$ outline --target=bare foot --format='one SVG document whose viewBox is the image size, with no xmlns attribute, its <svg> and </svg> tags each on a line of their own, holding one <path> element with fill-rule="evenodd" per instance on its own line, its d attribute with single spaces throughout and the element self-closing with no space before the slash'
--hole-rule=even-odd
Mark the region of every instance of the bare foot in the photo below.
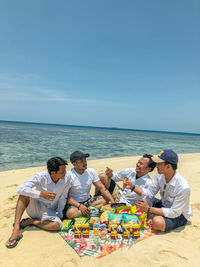
<svg viewBox="0 0 200 267">
<path fill-rule="evenodd" d="M 35 221 L 31 218 L 25 218 L 27 219 L 22 219 L 20 223 L 20 228 L 23 229 L 27 226 L 32 225 L 33 225 L 33 221 Z"/>
</svg>

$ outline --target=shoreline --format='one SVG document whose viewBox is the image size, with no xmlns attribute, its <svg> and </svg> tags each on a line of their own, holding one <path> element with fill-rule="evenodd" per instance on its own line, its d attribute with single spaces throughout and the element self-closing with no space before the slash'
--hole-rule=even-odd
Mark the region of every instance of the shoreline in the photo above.
<svg viewBox="0 0 200 267">
<path fill-rule="evenodd" d="M 84 267 L 89 265 L 92 267 L 99 267 L 103 264 L 110 266 L 166 266 L 198 266 L 200 250 L 200 196 L 199 191 L 200 185 L 200 181 L 199 177 L 200 173 L 200 153 L 192 153 L 190 154 L 179 154 L 178 172 L 187 180 L 191 188 L 191 193 L 190 202 L 193 212 L 193 216 L 189 218 L 190 223 L 185 226 L 166 234 L 164 233 L 156 235 L 134 245 L 130 248 L 123 248 L 100 259 L 95 259 L 92 257 L 85 257 L 81 259 L 72 248 L 68 246 L 64 240 L 58 234 L 40 230 L 33 227 L 23 229 L 23 238 L 15 249 L 7 249 L 4 245 L 11 233 L 16 203 L 18 196 L 16 192 L 19 185 L 30 178 L 37 172 L 44 170 L 45 166 L 22 169 L 17 169 L 0 172 L 0 188 L 1 192 L 0 199 L 0 207 L 1 211 L 0 224 L 0 241 L 0 266 L 23 266 L 27 267 L 44 266 L 52 267 L 56 266 L 69 267 L 79 266 Z M 115 171 L 125 168 L 135 167 L 136 162 L 140 156 L 132 156 L 128 157 L 123 157 L 88 160 L 88 167 L 94 168 L 98 173 L 104 171 L 107 166 L 111 167 Z M 68 164 L 67 171 L 71 168 L 72 164 Z M 153 178 L 156 170 L 149 175 Z M 91 191 L 93 194 L 94 187 Z"/>
<path fill-rule="evenodd" d="M 126 159 L 133 158 L 137 158 L 143 156 L 141 155 L 134 155 L 132 156 L 113 157 L 104 158 L 94 159 L 87 159 L 87 162 L 96 161 L 100 161 L 105 160 L 106 162 L 110 160 L 112 161 L 116 159 L 120 159 L 122 160 L 128 158 Z M 41 165 L 37 166 L 33 166 L 22 168 L 3 170 L 0 170 L 0 174 L 4 172 L 15 171 L 30 169 L 36 169 L 41 168 L 45 169 L 47 167 L 44 165 L 39 166 Z M 179 157 L 181 155 L 196 155 L 200 154 L 200 151 L 199 153 L 197 152 L 192 152 L 190 153 L 178 153 Z M 70 166 L 71 169 L 72 165 L 71 164 L 68 160 L 68 165 L 66 166 Z"/>
</svg>

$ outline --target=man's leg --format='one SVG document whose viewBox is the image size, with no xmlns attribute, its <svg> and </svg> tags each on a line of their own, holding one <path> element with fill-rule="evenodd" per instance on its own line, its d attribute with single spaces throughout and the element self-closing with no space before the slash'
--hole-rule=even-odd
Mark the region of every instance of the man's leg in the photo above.
<svg viewBox="0 0 200 267">
<path fill-rule="evenodd" d="M 76 217 L 80 217 L 83 216 L 83 215 L 79 209 L 75 207 L 71 207 L 67 210 L 66 215 L 66 216 L 68 219 L 72 219 Z"/>
<path fill-rule="evenodd" d="M 161 216 L 154 216 L 152 219 L 152 231 L 153 229 L 154 233 L 163 232 L 165 231 L 166 225 L 164 218 Z"/>
<path fill-rule="evenodd" d="M 14 223 L 13 230 L 12 234 L 10 238 L 12 240 L 20 236 L 20 221 L 23 214 L 25 210 L 29 203 L 30 199 L 29 197 L 20 195 L 17 202 L 15 213 L 15 218 Z M 12 242 L 9 241 L 9 240 L 5 243 L 8 245 L 12 245 L 17 241 L 15 240 Z"/>
<path fill-rule="evenodd" d="M 110 186 L 111 180 L 112 179 L 109 179 L 105 173 L 100 173 L 99 176 L 100 181 L 103 183 L 107 190 L 108 188 L 108 191 Z M 96 187 L 95 190 L 95 195 L 99 194 L 100 193 Z"/>
<path fill-rule="evenodd" d="M 25 226 L 32 225 L 36 226 L 44 230 L 51 231 L 55 231 L 60 229 L 60 223 L 56 221 L 43 220 L 39 220 L 30 218 L 30 219 L 21 224 L 21 225 Z"/>
</svg>

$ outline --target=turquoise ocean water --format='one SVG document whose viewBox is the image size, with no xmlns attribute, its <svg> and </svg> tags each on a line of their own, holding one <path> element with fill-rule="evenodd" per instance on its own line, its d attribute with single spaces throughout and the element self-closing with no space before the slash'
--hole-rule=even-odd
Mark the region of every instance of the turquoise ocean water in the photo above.
<svg viewBox="0 0 200 267">
<path fill-rule="evenodd" d="M 69 160 L 69 155 L 76 150 L 81 150 L 90 154 L 90 159 L 95 159 L 128 156 L 141 155 L 145 153 L 157 154 L 163 149 L 168 148 L 172 149 L 178 153 L 200 153 L 200 134 L 175 133 L 137 130 L 115 129 L 91 127 L 44 124 L 0 121 L 0 171 L 46 165 L 46 160 L 55 156 L 59 156 Z"/>
</svg>

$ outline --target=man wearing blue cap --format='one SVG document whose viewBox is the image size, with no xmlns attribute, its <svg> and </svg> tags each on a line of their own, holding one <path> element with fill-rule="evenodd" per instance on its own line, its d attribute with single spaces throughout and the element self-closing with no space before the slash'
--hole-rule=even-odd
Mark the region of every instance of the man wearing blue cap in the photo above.
<svg viewBox="0 0 200 267">
<path fill-rule="evenodd" d="M 191 208 L 189 204 L 190 192 L 190 188 L 187 182 L 177 171 L 178 155 L 172 150 L 162 150 L 157 156 L 153 156 L 152 159 L 156 164 L 158 173 L 155 176 L 154 180 L 152 184 L 149 188 L 141 188 L 136 186 L 132 184 L 130 180 L 124 181 L 124 186 L 127 188 L 132 188 L 132 191 L 142 196 L 147 196 L 153 198 L 160 190 L 161 200 L 155 199 L 152 206 L 151 208 L 145 200 L 141 200 L 136 202 L 136 206 L 142 211 L 149 212 L 147 213 L 152 215 L 152 229 L 156 232 L 162 231 L 163 233 L 181 226 L 186 225 L 188 219 L 192 214 Z"/>
</svg>

